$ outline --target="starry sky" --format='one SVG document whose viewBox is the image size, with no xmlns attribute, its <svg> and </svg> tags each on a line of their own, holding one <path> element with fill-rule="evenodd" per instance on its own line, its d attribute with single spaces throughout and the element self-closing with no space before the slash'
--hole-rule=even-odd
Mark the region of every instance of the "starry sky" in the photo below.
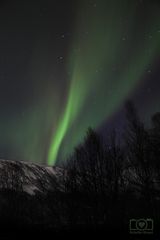
<svg viewBox="0 0 160 240">
<path fill-rule="evenodd" d="M 148 124 L 151 115 L 160 110 L 160 2 L 156 0 L 81 0 L 77 1 L 65 0 L 30 0 L 17 1 L 6 0 L 0 2 L 0 158 L 22 160 L 44 164 L 53 165 L 60 161 L 64 161 L 71 154 L 73 150 L 82 140 L 88 127 L 93 127 L 104 135 L 114 126 L 120 131 L 124 128 L 124 104 L 127 99 L 131 99 L 135 102 L 141 118 Z"/>
</svg>

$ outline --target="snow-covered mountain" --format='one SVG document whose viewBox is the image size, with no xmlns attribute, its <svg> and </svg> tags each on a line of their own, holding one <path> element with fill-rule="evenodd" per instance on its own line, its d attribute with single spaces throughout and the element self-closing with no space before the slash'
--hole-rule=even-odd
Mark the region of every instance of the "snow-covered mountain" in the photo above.
<svg viewBox="0 0 160 240">
<path fill-rule="evenodd" d="M 64 172 L 62 168 L 56 167 L 52 167 L 44 166 L 37 164 L 20 161 L 6 160 L 0 159 L 0 190 L 3 189 L 12 189 L 26 192 L 30 194 L 35 194 L 38 192 L 45 193 L 49 190 L 53 191 L 54 190 L 58 189 L 59 190 L 63 190 L 63 176 Z"/>
</svg>

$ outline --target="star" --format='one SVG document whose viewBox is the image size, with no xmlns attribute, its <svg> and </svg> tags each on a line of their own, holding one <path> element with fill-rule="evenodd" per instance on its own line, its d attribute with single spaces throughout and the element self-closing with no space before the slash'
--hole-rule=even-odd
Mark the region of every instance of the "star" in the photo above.
<svg viewBox="0 0 160 240">
<path fill-rule="evenodd" d="M 64 58 L 65 57 L 61 56 L 60 55 L 59 60 L 63 60 Z"/>
</svg>

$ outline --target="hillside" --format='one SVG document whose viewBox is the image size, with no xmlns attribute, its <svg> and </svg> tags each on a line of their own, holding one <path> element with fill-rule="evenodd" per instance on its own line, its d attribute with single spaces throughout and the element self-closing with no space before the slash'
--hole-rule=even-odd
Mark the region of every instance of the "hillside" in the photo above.
<svg viewBox="0 0 160 240">
<path fill-rule="evenodd" d="M 0 159 L 0 189 L 8 189 L 12 190 L 23 191 L 28 193 L 32 195 L 36 194 L 38 192 L 44 193 L 54 188 L 60 187 L 61 178 L 63 173 L 62 169 L 58 167 L 46 167 L 41 165 L 20 161 L 6 160 Z"/>
</svg>

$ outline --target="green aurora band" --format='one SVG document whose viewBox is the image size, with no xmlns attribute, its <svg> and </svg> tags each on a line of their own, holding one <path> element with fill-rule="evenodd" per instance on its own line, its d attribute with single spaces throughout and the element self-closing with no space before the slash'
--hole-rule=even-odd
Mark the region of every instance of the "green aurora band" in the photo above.
<svg viewBox="0 0 160 240">
<path fill-rule="evenodd" d="M 12 73 L 12 68 L 19 67 L 18 75 L 15 76 L 13 71 L 13 79 L 9 76 L 6 84 L 2 84 L 1 92 L 4 92 L 1 97 L 0 140 L 0 158 L 20 160 L 28 161 L 43 164 L 53 165 L 61 161 L 65 161 L 77 145 L 82 142 L 86 131 L 88 127 L 99 128 L 120 109 L 126 99 L 134 96 L 134 92 L 139 89 L 148 75 L 148 70 L 154 67 L 160 52 L 160 5 L 157 0 L 147 0 L 143 1 L 135 0 L 98 0 L 96 5 L 93 0 L 76 0 L 79 4 L 75 13 L 76 17 L 74 21 L 74 31 L 70 30 L 72 38 L 67 56 L 65 51 L 71 38 L 62 39 L 56 35 L 52 16 L 42 18 L 36 17 L 35 32 L 35 45 L 25 45 L 21 44 L 21 37 L 24 38 L 23 34 L 28 32 L 33 24 L 30 19 L 33 10 L 30 9 L 30 5 L 22 3 L 22 16 L 27 13 L 27 17 L 18 22 L 11 5 L 9 13 L 13 12 L 13 22 L 9 22 L 5 29 L 6 35 L 1 28 L 1 32 L 8 39 L 8 32 L 12 32 L 15 25 L 18 34 L 19 48 L 13 50 L 12 37 L 8 43 L 8 47 L 15 53 L 8 59 L 6 68 Z M 155 111 L 159 109 L 159 94 L 158 89 L 154 96 L 149 98 L 147 105 L 147 109 L 142 109 L 141 113 L 143 117 L 149 117 L 152 110 Z M 32 52 L 28 54 L 25 46 L 30 46 Z M 14 76 L 18 79 L 20 85 L 14 84 Z M 60 53 L 64 56 L 64 60 L 59 60 Z M 16 98 L 17 91 L 21 91 L 18 98 Z M 12 102 L 8 94 L 15 98 Z M 29 62 L 24 66 L 23 61 Z M 37 35 L 37 25 L 38 27 L 39 35 Z M 4 60 L 6 54 L 4 50 Z M 27 54 L 29 58 L 26 61 Z M 22 24 L 24 29 L 21 29 Z"/>
<path fill-rule="evenodd" d="M 48 164 L 53 166 L 58 158 L 64 160 L 83 139 L 86 129 L 90 126 L 94 128 L 98 127 L 118 110 L 126 99 L 130 96 L 142 80 L 148 69 L 156 58 L 160 51 L 160 35 L 159 31 L 160 22 L 159 7 L 156 3 L 151 5 L 149 2 L 145 5 L 145 11 L 141 12 L 141 6 L 136 4 L 136 1 L 129 1 L 125 0 L 119 1 L 112 0 L 108 1 L 103 1 L 99 0 L 96 6 L 93 2 L 81 1 L 80 11 L 77 18 L 75 36 L 72 45 L 68 68 L 71 73 L 69 84 L 68 96 L 66 100 L 66 105 L 53 132 L 48 153 Z"/>
</svg>

